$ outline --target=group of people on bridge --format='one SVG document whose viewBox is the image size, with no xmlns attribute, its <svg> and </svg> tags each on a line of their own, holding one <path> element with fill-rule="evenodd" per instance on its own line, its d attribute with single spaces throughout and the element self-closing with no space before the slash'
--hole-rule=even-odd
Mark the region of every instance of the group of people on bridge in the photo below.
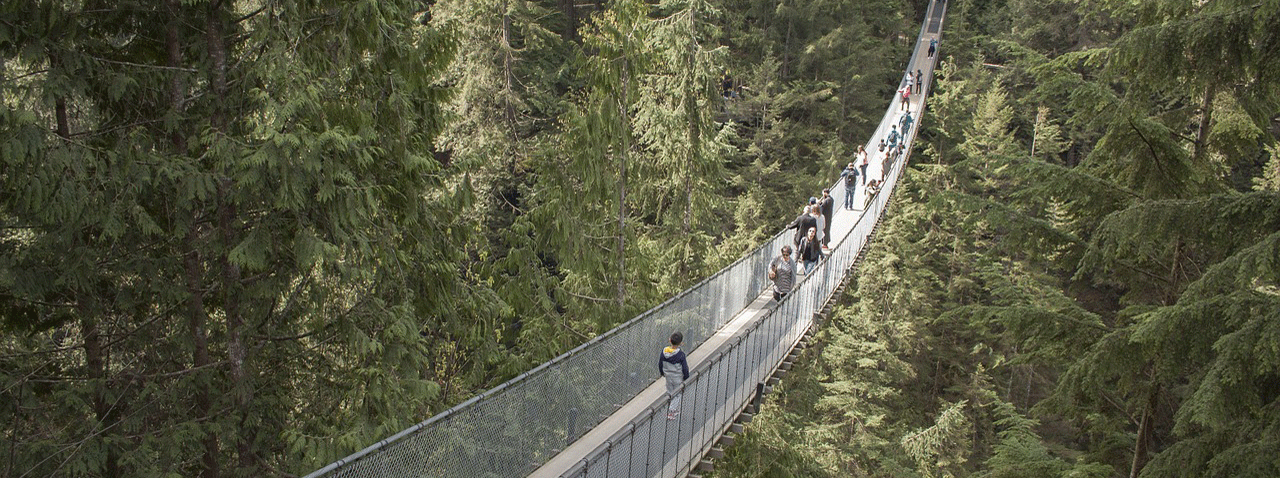
<svg viewBox="0 0 1280 478">
<path fill-rule="evenodd" d="M 792 244 L 781 246 L 781 255 L 774 258 L 770 264 L 767 275 L 774 285 L 773 299 L 780 302 L 793 288 L 797 274 L 807 274 L 813 271 L 824 257 L 829 249 L 835 201 L 831 196 L 830 189 L 823 189 L 821 198 L 811 197 L 799 216 L 787 226 L 787 230 L 796 229 Z M 843 205 L 845 210 L 860 210 L 869 205 L 881 188 L 892 166 L 905 153 L 907 136 L 915 123 L 910 104 L 912 95 L 920 93 L 922 89 L 923 71 L 918 69 L 913 73 L 908 71 L 904 77 L 901 88 L 897 90 L 902 99 L 899 116 L 886 135 L 878 141 L 877 153 L 881 158 L 879 178 L 869 180 L 868 167 L 872 158 L 863 145 L 858 146 L 854 158 L 840 174 L 839 180 L 843 183 L 845 198 Z M 860 205 L 856 201 L 857 188 L 860 184 L 866 189 L 864 201 Z M 796 251 L 796 258 L 792 258 L 792 251 Z"/>
<path fill-rule="evenodd" d="M 810 274 L 829 252 L 835 201 L 829 188 L 822 190 L 821 197 L 811 197 L 800 213 L 785 229 L 796 229 L 791 245 L 782 245 L 779 255 L 772 260 L 768 269 L 768 277 L 773 283 L 773 301 L 779 302 L 790 293 L 796 282 L 798 274 Z M 890 131 L 878 141 L 877 153 L 881 158 L 879 178 L 868 180 L 871 156 L 862 144 L 857 147 L 853 162 L 849 162 L 838 178 L 845 190 L 844 209 L 849 211 L 865 209 L 879 192 L 893 165 L 905 152 L 907 138 L 916 120 L 911 113 L 911 96 L 922 93 L 923 71 L 918 68 L 914 73 L 907 70 L 896 94 L 901 99 L 897 121 L 890 125 Z M 668 404 L 667 420 L 678 419 L 681 398 L 677 390 L 689 375 L 685 352 L 680 349 L 683 339 L 682 333 L 676 332 L 670 338 L 670 345 L 661 351 L 658 363 L 660 374 L 665 378 L 667 391 L 672 398 Z M 727 70 L 722 78 L 722 94 L 727 99 L 739 98 L 742 86 L 734 82 Z M 864 202 L 860 205 L 855 201 L 859 184 L 865 188 Z M 937 39 L 931 39 L 927 55 L 933 58 L 937 47 Z M 794 250 L 797 257 L 791 258 Z"/>
</svg>

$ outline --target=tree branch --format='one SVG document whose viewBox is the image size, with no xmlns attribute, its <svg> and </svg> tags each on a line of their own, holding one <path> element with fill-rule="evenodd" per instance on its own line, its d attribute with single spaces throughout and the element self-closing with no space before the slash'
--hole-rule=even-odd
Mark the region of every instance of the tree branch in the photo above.
<svg viewBox="0 0 1280 478">
<path fill-rule="evenodd" d="M 96 61 L 104 63 L 114 64 L 139 68 L 186 72 L 191 73 L 199 73 L 198 69 L 180 67 L 176 67 L 156 65 L 149 65 L 123 61 L 113 60 L 97 57 L 89 57 Z"/>
</svg>

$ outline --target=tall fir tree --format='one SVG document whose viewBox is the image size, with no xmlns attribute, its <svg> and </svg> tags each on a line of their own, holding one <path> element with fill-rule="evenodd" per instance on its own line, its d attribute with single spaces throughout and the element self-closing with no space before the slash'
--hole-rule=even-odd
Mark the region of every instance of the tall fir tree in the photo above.
<svg viewBox="0 0 1280 478">
<path fill-rule="evenodd" d="M 5 368 L 12 370 L 3 400 L 19 412 L 5 431 L 27 437 L 9 449 L 10 467 L 41 475 L 86 476 L 249 476 L 309 469 L 386 436 L 437 406 L 439 384 L 431 372 L 437 363 L 488 348 L 495 298 L 468 286 L 452 257 L 466 239 L 457 214 L 472 201 L 467 185 L 445 190 L 431 147 L 442 125 L 445 90 L 433 86 L 453 50 L 447 37 L 422 25 L 412 2 L 280 2 L 253 8 L 229 2 L 100 5 L 65 2 L 18 3 L 2 43 L 19 80 L 5 83 L 3 188 L 4 260 L 0 263 L 5 313 Z M 428 337 L 447 337 L 449 350 L 430 347 Z"/>
</svg>

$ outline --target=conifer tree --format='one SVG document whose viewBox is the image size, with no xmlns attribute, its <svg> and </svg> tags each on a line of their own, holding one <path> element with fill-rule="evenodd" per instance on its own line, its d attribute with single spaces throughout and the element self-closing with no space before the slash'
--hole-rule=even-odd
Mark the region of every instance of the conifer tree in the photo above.
<svg viewBox="0 0 1280 478">
<path fill-rule="evenodd" d="M 484 350 L 494 299 L 465 285 L 450 256 L 465 242 L 464 230 L 453 225 L 471 197 L 464 183 L 453 192 L 443 189 L 430 145 L 441 128 L 444 91 L 432 85 L 452 51 L 446 37 L 420 25 L 415 5 L 402 2 L 279 2 L 252 9 L 228 2 L 132 4 L 105 7 L 46 1 L 3 34 L 22 79 L 5 83 L 4 162 L 0 167 L 0 213 L 6 229 L 0 273 L 5 307 L 22 313 L 4 315 L 4 328 L 23 332 L 5 340 L 5 368 L 23 371 L 9 377 L 2 400 L 22 411 L 8 431 L 26 437 L 9 451 L 11 467 L 42 475 L 99 476 L 253 476 L 312 468 L 397 431 L 432 408 L 440 388 L 427 371 L 449 354 L 425 347 L 423 336 L 440 333 L 459 339 L 456 351 Z"/>
<path fill-rule="evenodd" d="M 652 21 L 646 42 L 655 55 L 654 69 L 642 77 L 637 93 L 636 138 L 645 148 L 646 161 L 637 164 L 637 171 L 645 180 L 636 185 L 638 203 L 643 210 L 655 210 L 663 230 L 656 243 L 677 244 L 680 248 L 663 255 L 674 254 L 678 259 L 678 274 L 664 277 L 677 280 L 667 288 L 668 293 L 677 291 L 712 272 L 700 259 L 705 257 L 715 225 L 711 223 L 723 175 L 721 156 L 728 145 L 720 143 L 712 115 L 717 93 L 718 72 L 723 71 L 725 49 L 714 43 L 719 34 L 713 23 L 720 12 L 705 0 L 664 2 L 657 9 L 666 16 Z"/>
<path fill-rule="evenodd" d="M 580 58 L 586 85 L 566 116 L 563 133 L 554 149 L 561 153 L 547 156 L 537 166 L 538 185 L 532 219 L 539 229 L 546 232 L 548 248 L 555 252 L 565 302 L 577 302 L 578 318 L 601 331 L 629 316 L 648 295 L 631 287 L 633 281 L 645 276 L 630 259 L 638 254 L 631 242 L 635 235 L 633 186 L 635 146 L 634 118 L 640 77 L 649 71 L 652 54 L 646 47 L 648 6 L 642 2 L 619 0 L 595 16 L 583 33 L 583 40 L 590 53 Z"/>
</svg>

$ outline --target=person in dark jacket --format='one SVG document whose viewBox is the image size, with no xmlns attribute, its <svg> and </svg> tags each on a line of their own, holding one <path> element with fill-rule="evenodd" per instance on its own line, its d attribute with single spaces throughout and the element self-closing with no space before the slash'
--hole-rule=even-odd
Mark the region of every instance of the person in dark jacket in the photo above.
<svg viewBox="0 0 1280 478">
<path fill-rule="evenodd" d="M 689 376 L 687 357 L 684 351 L 679 348 L 683 341 L 683 335 L 679 332 L 674 332 L 670 338 L 670 346 L 663 349 L 660 355 L 658 364 L 660 373 L 665 379 L 667 392 L 671 397 L 668 408 L 668 420 L 675 420 L 679 414 L 681 396 L 675 392 Z"/>
<path fill-rule="evenodd" d="M 810 274 L 820 261 L 823 256 L 822 250 L 816 237 L 816 228 L 811 228 L 806 236 L 801 242 L 799 250 L 799 257 L 803 262 L 804 272 L 806 275 Z"/>
<path fill-rule="evenodd" d="M 825 219 L 824 226 L 824 234 L 821 240 L 822 248 L 829 248 L 831 236 L 831 229 L 833 221 L 834 205 L 834 198 L 831 197 L 829 189 L 823 189 L 823 194 L 819 202 L 822 215 Z"/>
<path fill-rule="evenodd" d="M 800 241 L 803 239 L 809 228 L 817 228 L 817 218 L 811 214 L 812 211 L 811 206 L 805 208 L 804 212 L 794 220 L 791 224 L 787 226 L 787 229 L 798 229 L 793 240 L 793 244 L 798 248 Z"/>
</svg>

